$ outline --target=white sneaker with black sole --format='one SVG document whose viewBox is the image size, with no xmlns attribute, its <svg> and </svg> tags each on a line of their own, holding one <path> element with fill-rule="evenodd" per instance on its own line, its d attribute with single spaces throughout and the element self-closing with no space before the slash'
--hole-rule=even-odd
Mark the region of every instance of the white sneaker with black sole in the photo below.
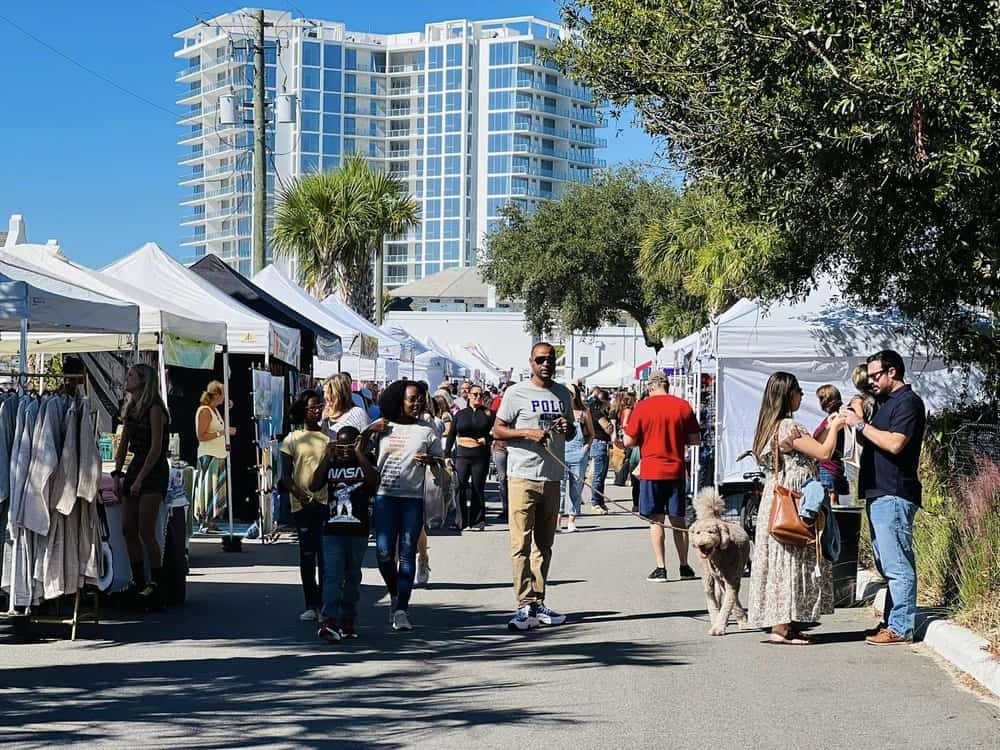
<svg viewBox="0 0 1000 750">
<path fill-rule="evenodd" d="M 393 613 L 392 625 L 393 631 L 411 631 L 413 627 L 408 618 L 407 612 L 403 610 L 398 610 Z"/>
<path fill-rule="evenodd" d="M 548 608 L 542 603 L 532 605 L 530 614 L 540 626 L 556 626 L 564 624 L 566 620 L 566 616 Z"/>
<path fill-rule="evenodd" d="M 538 620 L 532 615 L 532 605 L 523 605 L 517 609 L 514 616 L 508 623 L 508 629 L 512 631 L 526 631 L 537 628 L 539 624 Z"/>
<path fill-rule="evenodd" d="M 425 586 L 429 584 L 429 581 L 431 569 L 427 558 L 418 558 L 417 562 L 416 583 L 418 585 Z"/>
</svg>

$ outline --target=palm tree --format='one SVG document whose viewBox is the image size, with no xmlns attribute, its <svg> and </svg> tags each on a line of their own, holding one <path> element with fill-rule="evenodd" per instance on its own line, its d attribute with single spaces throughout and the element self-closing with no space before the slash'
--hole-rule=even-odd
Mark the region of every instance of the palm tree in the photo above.
<svg viewBox="0 0 1000 750">
<path fill-rule="evenodd" d="M 347 158 L 340 168 L 331 172 L 306 176 L 282 192 L 276 207 L 272 244 L 277 254 L 297 259 L 301 282 L 320 299 L 338 290 L 350 307 L 370 320 L 376 318 L 381 322 L 381 308 L 376 306 L 372 280 L 372 261 L 374 256 L 377 277 L 381 278 L 382 246 L 386 237 L 402 234 L 419 225 L 419 205 L 406 191 L 403 183 L 387 173 L 374 170 L 363 156 L 355 155 Z"/>
</svg>

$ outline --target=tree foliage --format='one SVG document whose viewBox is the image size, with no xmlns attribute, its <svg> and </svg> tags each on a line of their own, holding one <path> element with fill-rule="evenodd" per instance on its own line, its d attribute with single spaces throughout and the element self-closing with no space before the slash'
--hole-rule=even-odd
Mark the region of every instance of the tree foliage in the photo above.
<svg viewBox="0 0 1000 750">
<path fill-rule="evenodd" d="M 699 301 L 683 290 L 682 283 L 659 277 L 647 278 L 636 269 L 641 245 L 650 226 L 665 214 L 676 199 L 676 191 L 664 181 L 646 179 L 634 169 L 625 168 L 599 173 L 589 185 L 574 185 L 557 201 L 544 201 L 530 217 L 513 205 L 506 207 L 500 227 L 488 235 L 480 264 L 484 278 L 496 286 L 500 296 L 523 298 L 527 318 L 536 333 L 550 332 L 556 325 L 565 330 L 591 330 L 618 320 L 622 311 L 631 315 L 642 329 L 648 346 L 660 349 L 660 334 L 689 330 L 704 321 L 704 311 Z"/>
<path fill-rule="evenodd" d="M 406 191 L 403 183 L 386 172 L 373 169 L 363 156 L 351 156 L 335 171 L 308 175 L 281 192 L 275 211 L 275 224 L 272 240 L 276 253 L 297 259 L 300 281 L 318 297 L 323 298 L 337 290 L 352 309 L 372 320 L 375 302 L 372 284 L 372 262 L 381 262 L 381 248 L 386 238 L 402 234 L 419 224 L 419 205 Z"/>
<path fill-rule="evenodd" d="M 884 0 L 874 3 L 840 0 L 790 3 L 785 0 L 719 3 L 714 0 L 573 0 L 563 6 L 563 18 L 583 39 L 565 42 L 556 54 L 560 64 L 620 109 L 633 104 L 646 130 L 665 137 L 670 157 L 693 179 L 718 178 L 750 221 L 772 226 L 781 234 L 761 270 L 773 285 L 768 294 L 803 291 L 818 274 L 831 274 L 846 293 L 871 306 L 892 305 L 925 324 L 952 357 L 1000 369 L 1000 353 L 993 333 L 973 324 L 982 313 L 1000 314 L 1000 224 L 996 207 L 1000 198 L 1000 3 L 983 0 Z"/>
</svg>

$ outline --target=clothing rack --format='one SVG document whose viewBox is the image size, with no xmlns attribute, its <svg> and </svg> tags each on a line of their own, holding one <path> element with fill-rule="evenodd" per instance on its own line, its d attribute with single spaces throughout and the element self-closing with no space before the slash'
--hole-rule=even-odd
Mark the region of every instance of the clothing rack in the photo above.
<svg viewBox="0 0 1000 750">
<path fill-rule="evenodd" d="M 9 608 L 6 615 L 0 614 L 7 617 L 26 617 L 30 624 L 69 625 L 71 630 L 71 641 L 75 641 L 78 625 L 83 622 L 92 622 L 96 627 L 100 625 L 99 596 L 99 590 L 92 590 L 92 608 L 88 611 L 81 613 L 81 602 L 83 595 L 83 586 L 78 586 L 74 596 L 74 603 L 72 616 L 67 618 L 58 614 L 61 608 L 61 597 L 55 600 L 56 615 L 36 615 L 31 613 L 32 607 L 30 601 L 23 614 L 15 614 L 14 609 L 15 597 L 12 590 L 9 601 Z M 59 374 L 50 374 L 34 373 L 27 371 L 0 371 L 0 377 L 35 378 L 47 378 L 79 381 L 86 384 L 86 377 L 85 373 Z"/>
</svg>

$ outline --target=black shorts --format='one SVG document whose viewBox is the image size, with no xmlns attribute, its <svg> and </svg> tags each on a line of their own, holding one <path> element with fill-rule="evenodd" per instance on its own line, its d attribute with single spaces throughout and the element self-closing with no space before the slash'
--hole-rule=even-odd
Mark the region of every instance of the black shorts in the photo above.
<svg viewBox="0 0 1000 750">
<path fill-rule="evenodd" d="M 646 517 L 665 515 L 669 516 L 684 517 L 686 513 L 686 479 L 670 480 L 654 480 L 640 479 L 639 514 Z"/>
</svg>

